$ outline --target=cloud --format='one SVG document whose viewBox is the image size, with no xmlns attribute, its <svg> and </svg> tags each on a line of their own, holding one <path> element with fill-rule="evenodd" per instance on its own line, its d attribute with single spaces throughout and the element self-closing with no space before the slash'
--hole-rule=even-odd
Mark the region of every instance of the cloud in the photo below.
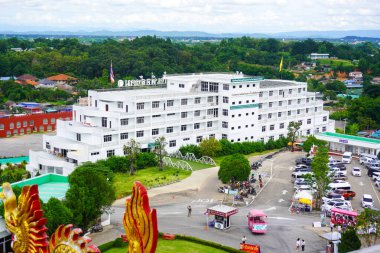
<svg viewBox="0 0 380 253">
<path fill-rule="evenodd" d="M 63 0 L 0 0 L 0 28 L 9 26 L 22 28 L 31 26 L 36 27 L 50 26 L 48 28 L 79 30 L 88 28 L 114 30 L 154 29 L 163 30 L 197 30 L 211 32 L 272 32 L 302 30 L 369 29 L 378 29 L 380 21 L 380 3 L 376 0 L 323 0 L 317 2 L 314 0 L 196 0 Z"/>
</svg>

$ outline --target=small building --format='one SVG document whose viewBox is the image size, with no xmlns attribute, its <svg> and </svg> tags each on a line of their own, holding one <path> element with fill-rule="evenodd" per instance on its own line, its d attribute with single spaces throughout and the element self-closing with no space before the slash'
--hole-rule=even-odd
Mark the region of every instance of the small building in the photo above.
<svg viewBox="0 0 380 253">
<path fill-rule="evenodd" d="M 363 79 L 363 73 L 359 71 L 354 71 L 349 73 L 349 78 L 359 81 L 362 81 Z"/>
<path fill-rule="evenodd" d="M 78 79 L 74 77 L 64 74 L 59 74 L 57 75 L 48 77 L 47 79 L 52 81 L 56 83 L 54 84 L 57 85 L 76 84 L 78 81 Z"/>
<path fill-rule="evenodd" d="M 319 133 L 314 136 L 319 139 L 326 141 L 329 145 L 330 151 L 336 152 L 338 153 L 351 152 L 356 155 L 363 153 L 372 154 L 377 156 L 380 151 L 380 140 L 371 138 L 362 137 L 343 134 L 334 133 L 330 132 L 322 132 L 324 133 Z"/>
<path fill-rule="evenodd" d="M 311 53 L 309 57 L 312 60 L 325 59 L 329 59 L 329 54 L 327 53 Z"/>
<path fill-rule="evenodd" d="M 38 87 L 43 88 L 54 88 L 56 83 L 56 82 L 53 81 L 46 78 L 41 80 L 38 83 Z"/>
<path fill-rule="evenodd" d="M 17 105 L 14 101 L 8 100 L 8 101 L 4 103 L 6 107 L 10 108 L 10 109 Z"/>
<path fill-rule="evenodd" d="M 35 86 L 39 84 L 37 82 L 38 78 L 32 75 L 28 74 L 24 74 L 24 75 L 19 76 L 16 78 L 16 82 L 22 85 L 31 85 Z"/>
<path fill-rule="evenodd" d="M 230 220 L 230 216 L 234 215 L 234 214 L 238 213 L 238 209 L 233 207 L 228 206 L 219 204 L 215 206 L 208 208 L 206 214 L 209 215 L 213 215 L 215 216 L 215 220 L 214 227 L 218 229 L 225 229 L 229 228 L 231 223 Z"/>
<path fill-rule="evenodd" d="M 371 82 L 371 83 L 376 85 L 380 85 L 380 77 L 374 77 Z"/>
<path fill-rule="evenodd" d="M 35 102 L 22 102 L 18 104 L 17 103 L 16 107 L 19 107 L 23 109 L 29 113 L 40 113 L 42 111 L 41 108 L 40 104 Z"/>
</svg>

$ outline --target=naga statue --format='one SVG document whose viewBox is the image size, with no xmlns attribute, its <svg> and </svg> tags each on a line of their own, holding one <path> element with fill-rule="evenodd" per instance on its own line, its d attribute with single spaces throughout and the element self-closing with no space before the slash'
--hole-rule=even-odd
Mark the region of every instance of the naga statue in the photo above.
<svg viewBox="0 0 380 253">
<path fill-rule="evenodd" d="M 100 250 L 94 245 L 90 244 L 91 240 L 88 236 L 80 236 L 82 230 L 77 228 L 75 230 L 72 225 L 60 225 L 50 239 L 46 235 L 47 227 L 45 226 L 47 219 L 43 217 L 43 213 L 39 199 L 38 189 L 38 185 L 24 186 L 17 202 L 16 197 L 9 183 L 4 183 L 0 197 L 3 201 L 4 205 L 4 217 L 7 228 L 13 235 L 12 249 L 16 253 L 100 253 Z M 148 195 L 144 186 L 139 182 L 134 183 L 132 196 L 126 200 L 126 210 L 124 216 L 123 222 L 129 244 L 128 252 L 133 253 L 154 253 L 156 249 L 158 236 L 156 210 L 149 207 Z"/>
</svg>

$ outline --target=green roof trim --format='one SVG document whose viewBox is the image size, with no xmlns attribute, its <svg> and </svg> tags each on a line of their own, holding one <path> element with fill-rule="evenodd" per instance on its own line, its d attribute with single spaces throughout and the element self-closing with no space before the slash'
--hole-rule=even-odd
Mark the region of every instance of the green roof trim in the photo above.
<svg viewBox="0 0 380 253">
<path fill-rule="evenodd" d="M 238 78 L 234 78 L 230 80 L 232 84 L 233 83 L 249 82 L 251 82 L 257 81 L 264 80 L 264 77 L 259 76 L 257 77 L 252 77 Z"/>
<path fill-rule="evenodd" d="M 328 132 L 324 132 L 322 133 L 316 134 L 319 135 L 323 136 L 339 138 L 349 140 L 358 141 L 370 143 L 376 144 L 380 144 L 380 140 L 376 139 L 369 138 L 356 136 L 344 134 L 334 133 Z"/>
<path fill-rule="evenodd" d="M 230 110 L 243 109 L 250 108 L 254 108 L 259 107 L 259 104 L 248 104 L 244 105 L 240 105 L 234 106 L 230 106 Z"/>
</svg>

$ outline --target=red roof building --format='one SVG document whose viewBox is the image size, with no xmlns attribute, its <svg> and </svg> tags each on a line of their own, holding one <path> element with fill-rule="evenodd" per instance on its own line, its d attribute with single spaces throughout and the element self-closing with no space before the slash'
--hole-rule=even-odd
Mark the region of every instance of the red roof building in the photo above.
<svg viewBox="0 0 380 253">
<path fill-rule="evenodd" d="M 72 84 L 77 83 L 78 79 L 65 74 L 57 74 L 59 75 L 52 76 L 47 78 L 47 79 L 55 82 L 57 84 L 55 85 L 68 84 Z"/>
</svg>

